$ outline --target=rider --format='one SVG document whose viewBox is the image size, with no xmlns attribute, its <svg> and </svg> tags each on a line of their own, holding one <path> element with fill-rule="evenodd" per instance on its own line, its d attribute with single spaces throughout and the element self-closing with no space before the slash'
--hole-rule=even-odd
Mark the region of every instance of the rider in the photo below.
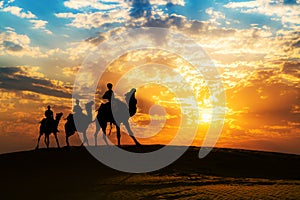
<svg viewBox="0 0 300 200">
<path fill-rule="evenodd" d="M 110 104 L 112 98 L 114 98 L 114 93 L 112 89 L 113 86 L 112 83 L 107 83 L 107 87 L 108 89 L 104 94 L 102 97 L 103 99 L 107 99 Z"/>
<path fill-rule="evenodd" d="M 49 105 L 46 107 L 48 108 L 45 112 L 45 116 L 47 120 L 54 120 L 53 115 L 53 111 L 51 110 L 51 106 Z"/>
<path fill-rule="evenodd" d="M 76 104 L 73 109 L 73 112 L 76 114 L 82 114 L 82 109 L 79 104 L 79 99 L 76 99 Z"/>
<path fill-rule="evenodd" d="M 48 125 L 52 126 L 54 121 L 53 115 L 53 111 L 51 110 L 51 106 L 49 105 L 48 104 L 47 109 L 45 112 L 45 117 L 47 117 L 43 120 L 42 121 L 43 125 L 44 123 L 44 129 L 46 126 L 50 126 Z"/>
<path fill-rule="evenodd" d="M 112 89 L 113 85 L 112 83 L 107 83 L 107 87 L 108 89 L 104 94 L 102 97 L 102 99 L 105 99 L 109 101 L 106 103 L 102 103 L 99 108 L 98 111 L 101 110 L 104 112 L 109 113 L 107 114 L 111 117 L 110 118 L 112 117 L 111 104 L 112 99 L 114 99 L 114 93 Z"/>
</svg>

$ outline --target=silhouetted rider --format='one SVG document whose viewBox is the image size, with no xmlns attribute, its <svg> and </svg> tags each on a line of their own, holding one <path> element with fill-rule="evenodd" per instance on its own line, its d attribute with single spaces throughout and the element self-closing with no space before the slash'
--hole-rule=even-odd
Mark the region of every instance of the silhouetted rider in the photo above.
<svg viewBox="0 0 300 200">
<path fill-rule="evenodd" d="M 50 120 L 54 120 L 53 115 L 53 111 L 51 110 L 51 106 L 49 105 L 46 107 L 48 108 L 45 112 L 45 116 L 47 120 L 50 119 Z"/>
<path fill-rule="evenodd" d="M 73 109 L 73 112 L 76 114 L 82 114 L 82 109 L 79 104 L 79 99 L 76 99 L 76 104 Z"/>
<path fill-rule="evenodd" d="M 112 89 L 113 85 L 110 83 L 108 83 L 107 86 L 108 90 L 106 91 L 102 97 L 103 99 L 107 99 L 110 103 L 111 101 L 111 99 L 114 98 L 114 93 Z"/>
<path fill-rule="evenodd" d="M 45 112 L 45 116 L 46 118 L 42 120 L 42 125 L 43 123 L 44 128 L 47 127 L 52 127 L 54 125 L 54 121 L 53 112 L 51 109 L 51 106 L 49 105 L 48 104 L 47 109 Z M 56 131 L 58 131 L 57 129 Z"/>
<path fill-rule="evenodd" d="M 111 104 L 111 100 L 114 99 L 114 93 L 112 89 L 113 86 L 112 83 L 107 83 L 107 87 L 108 89 L 104 94 L 102 97 L 102 99 L 105 99 L 109 101 L 106 103 L 102 103 L 99 108 L 98 111 L 101 109 L 104 113 L 108 113 L 107 114 L 111 119 L 112 117 Z"/>
</svg>

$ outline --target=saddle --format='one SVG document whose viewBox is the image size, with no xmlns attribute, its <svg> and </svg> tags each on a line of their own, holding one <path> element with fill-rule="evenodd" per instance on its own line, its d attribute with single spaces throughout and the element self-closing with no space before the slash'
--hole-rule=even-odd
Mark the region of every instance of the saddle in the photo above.
<svg viewBox="0 0 300 200">
<path fill-rule="evenodd" d="M 55 125 L 54 123 L 54 119 L 50 118 L 43 118 L 40 123 L 41 123 L 40 130 L 40 132 L 44 132 L 46 130 L 52 130 L 56 127 L 53 126 Z"/>
</svg>

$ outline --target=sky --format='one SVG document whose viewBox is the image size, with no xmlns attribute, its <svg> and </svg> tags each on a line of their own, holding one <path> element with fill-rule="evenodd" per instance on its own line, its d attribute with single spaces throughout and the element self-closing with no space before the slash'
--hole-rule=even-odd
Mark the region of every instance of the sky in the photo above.
<svg viewBox="0 0 300 200">
<path fill-rule="evenodd" d="M 256 0 L 250 1 L 206 0 L 71 0 L 64 1 L 52 0 L 37 1 L 33 0 L 22 1 L 14 0 L 0 1 L 0 153 L 34 149 L 38 135 L 39 122 L 44 116 L 47 105 L 51 105 L 54 112 L 63 112 L 65 117 L 71 112 L 74 101 L 72 97 L 74 84 L 79 72 L 84 66 L 90 55 L 117 35 L 121 35 L 130 29 L 155 27 L 182 34 L 200 46 L 214 64 L 217 70 L 226 95 L 224 125 L 217 143 L 216 147 L 237 148 L 300 154 L 300 103 L 299 99 L 300 61 L 300 0 Z M 138 112 L 130 121 L 137 135 L 143 144 L 168 144 L 182 125 L 189 131 L 189 123 L 180 124 L 185 115 L 177 96 L 184 96 L 188 95 L 178 82 L 178 77 L 170 72 L 178 72 L 192 89 L 199 109 L 199 117 L 190 124 L 198 128 L 193 145 L 201 146 L 211 122 L 218 119 L 212 119 L 213 100 L 211 91 L 205 81 L 205 77 L 194 73 L 192 64 L 180 56 L 161 49 L 128 51 L 108 64 L 105 73 L 97 84 L 96 107 L 101 103 L 100 97 L 105 91 L 106 82 L 112 82 L 115 86 L 121 78 L 127 87 L 137 87 Z M 65 146 L 63 125 L 66 121 L 62 119 L 59 126 L 59 137 L 61 145 Z M 148 40 L 145 34 L 125 41 L 130 44 Z M 70 144 L 80 145 L 80 134 L 71 137 Z M 91 144 L 96 125 L 90 124 L 88 134 Z M 169 80 L 168 84 L 174 86 L 173 90 L 161 84 L 154 82 L 158 80 Z M 123 131 L 121 143 L 132 144 L 130 138 Z M 169 42 L 170 38 L 157 35 L 157 39 L 161 44 Z M 158 113 L 150 114 L 154 104 L 165 109 L 158 109 Z M 114 52 L 105 49 L 99 54 L 109 56 Z M 134 83 L 146 80 L 150 83 L 138 86 Z M 147 68 L 141 73 L 142 68 L 134 69 L 147 63 Z M 110 138 L 115 143 L 114 128 Z M 167 69 L 157 66 L 157 64 L 171 67 Z M 56 146 L 52 137 L 50 146 Z M 150 126 L 152 122 L 157 122 L 155 126 Z M 80 104 L 84 109 L 84 100 Z M 188 49 L 193 54 L 194 48 Z M 123 98 L 121 92 L 118 97 Z"/>
</svg>

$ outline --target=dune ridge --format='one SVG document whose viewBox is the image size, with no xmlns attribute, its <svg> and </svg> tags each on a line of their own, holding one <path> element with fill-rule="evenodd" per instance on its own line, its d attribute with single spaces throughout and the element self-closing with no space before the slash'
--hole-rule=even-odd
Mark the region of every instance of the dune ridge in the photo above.
<svg viewBox="0 0 300 200">
<path fill-rule="evenodd" d="M 2 196 L 12 199 L 20 198 L 25 199 L 200 199 L 198 198 L 213 199 L 221 197 L 225 199 L 275 198 L 300 198 L 300 155 L 234 149 L 214 148 L 208 156 L 202 159 L 197 158 L 199 147 L 190 147 L 187 152 L 171 165 L 154 172 L 141 174 L 132 174 L 117 171 L 106 166 L 98 161 L 83 147 L 72 147 L 59 149 L 44 149 L 4 154 L 0 155 L 1 184 L 0 189 Z M 142 147 L 128 146 L 122 146 L 126 150 L 136 152 L 149 152 L 164 147 L 161 145 L 147 145 Z M 180 147 L 172 146 L 172 150 L 176 151 Z M 106 148 L 104 147 L 91 147 L 95 148 Z"/>
</svg>

